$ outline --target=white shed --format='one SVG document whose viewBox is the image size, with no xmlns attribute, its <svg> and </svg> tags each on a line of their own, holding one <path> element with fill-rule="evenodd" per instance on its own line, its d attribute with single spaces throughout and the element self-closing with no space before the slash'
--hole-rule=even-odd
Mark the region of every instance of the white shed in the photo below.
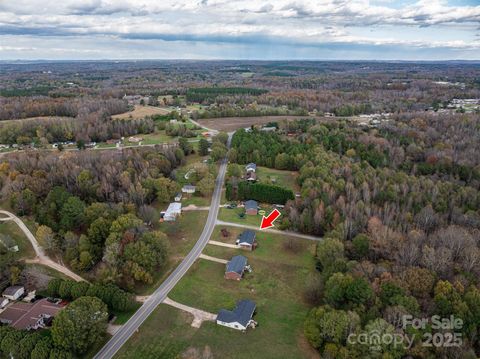
<svg viewBox="0 0 480 359">
<path fill-rule="evenodd" d="M 17 300 L 20 297 L 25 293 L 25 290 L 23 286 L 12 286 L 6 288 L 3 293 L 3 297 L 13 301 Z"/>
</svg>

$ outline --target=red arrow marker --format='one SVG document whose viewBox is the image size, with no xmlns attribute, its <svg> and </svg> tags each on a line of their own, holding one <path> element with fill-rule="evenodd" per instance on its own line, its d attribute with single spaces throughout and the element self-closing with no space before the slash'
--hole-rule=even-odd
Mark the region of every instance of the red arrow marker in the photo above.
<svg viewBox="0 0 480 359">
<path fill-rule="evenodd" d="M 262 220 L 261 224 L 260 229 L 264 229 L 272 227 L 274 227 L 274 226 L 273 222 L 282 214 L 276 209 L 274 209 L 267 217 L 263 216 L 262 215 Z"/>
</svg>

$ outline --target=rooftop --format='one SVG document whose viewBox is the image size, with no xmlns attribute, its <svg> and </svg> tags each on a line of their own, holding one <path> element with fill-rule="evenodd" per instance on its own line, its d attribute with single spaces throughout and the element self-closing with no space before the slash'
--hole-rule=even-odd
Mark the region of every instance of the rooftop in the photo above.
<svg viewBox="0 0 480 359">
<path fill-rule="evenodd" d="M 246 327 L 251 319 L 255 311 L 256 305 L 254 301 L 248 300 L 240 300 L 237 304 L 236 308 L 232 311 L 230 311 L 223 309 L 220 310 L 217 317 L 217 320 L 228 323 L 237 322 Z"/>
<path fill-rule="evenodd" d="M 226 272 L 233 272 L 237 273 L 241 275 L 243 273 L 244 269 L 247 264 L 247 258 L 243 256 L 239 255 L 233 257 L 232 258 L 227 264 L 226 268 Z"/>
<path fill-rule="evenodd" d="M 54 316 L 63 308 L 60 305 L 51 303 L 46 299 L 42 299 L 32 303 L 16 302 L 9 305 L 4 311 L 0 313 L 0 322 L 8 324 L 17 329 L 27 329 L 35 326 L 42 316 L 46 315 L 49 316 Z"/>
<path fill-rule="evenodd" d="M 182 205 L 180 202 L 174 202 L 170 203 L 166 211 L 167 212 L 176 212 L 181 211 Z"/>
<path fill-rule="evenodd" d="M 20 290 L 25 288 L 22 286 L 11 286 L 9 287 L 8 287 L 4 290 L 3 295 L 13 296 Z"/>
<path fill-rule="evenodd" d="M 258 207 L 258 205 L 257 201 L 253 200 L 247 200 L 245 203 L 245 209 L 257 209 Z"/>
<path fill-rule="evenodd" d="M 241 233 L 239 237 L 240 243 L 245 242 L 251 244 L 249 245 L 253 245 L 255 242 L 256 235 L 255 231 L 251 230 L 245 230 L 245 231 Z"/>
</svg>

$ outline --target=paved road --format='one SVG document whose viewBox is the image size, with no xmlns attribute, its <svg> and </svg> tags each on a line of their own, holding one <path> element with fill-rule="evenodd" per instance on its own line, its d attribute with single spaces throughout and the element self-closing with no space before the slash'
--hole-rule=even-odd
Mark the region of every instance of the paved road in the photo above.
<svg viewBox="0 0 480 359">
<path fill-rule="evenodd" d="M 145 302 L 135 314 L 119 329 L 105 346 L 96 354 L 95 359 L 110 359 L 134 333 L 153 311 L 156 307 L 166 299 L 168 294 L 179 281 L 201 254 L 209 239 L 215 226 L 218 213 L 221 196 L 221 191 L 224 181 L 228 159 L 224 159 L 221 164 L 218 176 L 215 182 L 215 187 L 212 198 L 211 207 L 205 226 L 196 244 L 180 264 L 160 286 L 155 291 Z M 230 147 L 231 135 L 229 136 L 228 147 Z"/>
<path fill-rule="evenodd" d="M 322 239 L 324 238 L 315 236 L 302 234 L 290 231 L 277 230 L 273 229 L 264 229 L 260 231 L 266 232 L 278 234 L 310 240 L 319 241 L 324 240 Z M 217 220 L 217 224 L 219 225 L 230 226 L 248 229 L 256 230 L 260 230 L 260 228 L 255 226 L 241 224 Z"/>
<path fill-rule="evenodd" d="M 0 210 L 0 214 L 7 216 L 8 217 L 1 217 L 0 221 L 14 221 L 24 233 L 32 245 L 36 254 L 36 258 L 32 260 L 26 260 L 27 263 L 38 263 L 52 268 L 77 281 L 84 281 L 84 279 L 64 266 L 56 262 L 55 262 L 46 255 L 42 247 L 40 246 L 35 237 L 21 219 L 16 216 L 12 213 L 4 210 Z"/>
</svg>

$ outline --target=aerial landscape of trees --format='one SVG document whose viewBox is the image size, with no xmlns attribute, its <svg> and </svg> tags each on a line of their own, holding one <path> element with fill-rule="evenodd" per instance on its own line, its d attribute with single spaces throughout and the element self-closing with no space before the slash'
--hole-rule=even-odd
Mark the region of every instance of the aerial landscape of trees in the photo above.
<svg viewBox="0 0 480 359">
<path fill-rule="evenodd" d="M 280 229 L 321 237 L 321 241 L 312 242 L 310 257 L 311 268 L 301 268 L 308 275 L 302 295 L 310 314 L 302 316 L 295 341 L 324 358 L 473 358 L 480 355 L 480 155 L 480 105 L 452 107 L 453 100 L 480 99 L 479 67 L 476 63 L 291 62 L 193 61 L 165 62 L 147 61 L 103 62 L 8 64 L 0 65 L 0 204 L 23 219 L 48 255 L 83 276 L 89 283 L 51 277 L 41 293 L 70 302 L 53 322 L 52 329 L 38 333 L 0 326 L 0 350 L 2 357 L 33 359 L 70 358 L 90 355 L 89 350 L 105 339 L 108 316 L 126 316 L 138 307 L 134 296 L 155 285 L 179 257 L 171 253 L 179 243 L 170 241 L 175 226 L 160 222 L 162 211 L 186 183 L 196 185 L 195 196 L 185 196 L 190 204 L 206 206 L 214 189 L 220 160 L 229 156 L 224 200 L 231 201 L 257 200 L 263 208 L 277 203 L 283 214 L 275 224 Z M 404 327 L 402 317 L 409 315 L 415 318 L 454 317 L 462 319 L 460 347 L 423 346 L 422 336 L 435 333 L 431 326 L 420 330 Z M 24 261 L 6 248 L 13 235 L 1 233 L 0 274 L 3 283 L 13 285 L 30 278 Z M 351 344 L 349 335 L 367 335 L 371 333 L 416 335 L 411 346 Z M 228 149 L 228 134 L 198 127 L 206 120 L 235 125 L 249 116 L 259 123 L 238 126 Z M 244 166 L 253 161 L 260 169 L 258 181 L 251 183 L 245 179 Z M 285 241 L 289 256 L 301 255 L 293 249 L 300 244 L 291 239 Z M 260 174 L 270 172 L 283 175 L 281 185 Z M 134 118 L 138 109 L 152 111 Z M 100 148 L 90 149 L 92 141 L 101 143 Z M 266 318 L 258 330 L 269 328 Z M 114 147 L 123 138 L 122 146 Z"/>
</svg>

